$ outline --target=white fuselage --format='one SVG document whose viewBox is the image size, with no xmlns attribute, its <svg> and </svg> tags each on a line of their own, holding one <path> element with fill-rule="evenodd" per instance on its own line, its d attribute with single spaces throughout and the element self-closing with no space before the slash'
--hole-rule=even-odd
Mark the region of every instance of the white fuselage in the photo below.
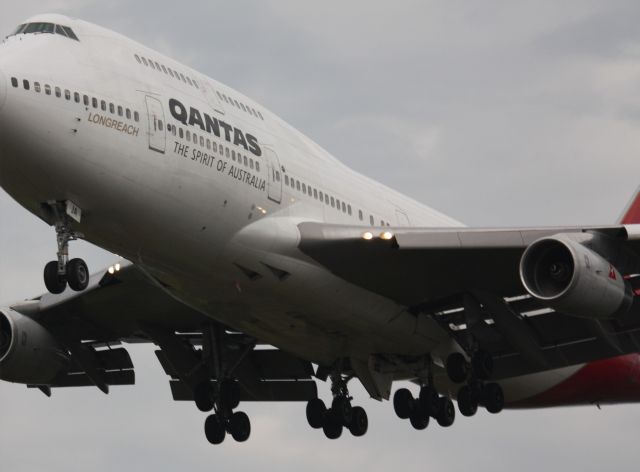
<svg viewBox="0 0 640 472">
<path fill-rule="evenodd" d="M 179 299 L 216 320 L 310 360 L 326 364 L 344 356 L 364 360 L 376 352 L 415 355 L 450 351 L 452 342 L 435 322 L 420 320 L 392 301 L 348 283 L 308 259 L 298 249 L 298 222 L 311 221 L 360 225 L 382 231 L 385 225 L 439 227 L 461 226 L 458 222 L 349 169 L 309 139 L 248 97 L 163 55 L 122 36 L 82 21 L 46 14 L 39 21 L 65 22 L 75 30 L 80 42 L 51 33 L 10 36 L 0 47 L 0 185 L 28 210 L 42 217 L 41 203 L 53 200 L 71 200 L 83 210 L 81 223 L 76 227 L 90 241 L 135 262 Z"/>
</svg>

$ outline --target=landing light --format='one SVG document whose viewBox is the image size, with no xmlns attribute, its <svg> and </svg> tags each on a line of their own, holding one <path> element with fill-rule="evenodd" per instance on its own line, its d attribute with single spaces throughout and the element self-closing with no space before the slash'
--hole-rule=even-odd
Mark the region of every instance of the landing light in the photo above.
<svg viewBox="0 0 640 472">
<path fill-rule="evenodd" d="M 373 238 L 373 234 L 370 232 L 365 232 L 362 236 L 363 239 L 367 240 L 371 240 Z"/>
<path fill-rule="evenodd" d="M 386 231 L 382 233 L 381 232 L 380 238 L 384 240 L 391 240 L 393 237 L 393 233 L 389 232 L 390 231 Z"/>
<path fill-rule="evenodd" d="M 111 265 L 108 269 L 108 273 L 113 275 L 115 272 L 115 268 L 112 266 Z"/>
</svg>

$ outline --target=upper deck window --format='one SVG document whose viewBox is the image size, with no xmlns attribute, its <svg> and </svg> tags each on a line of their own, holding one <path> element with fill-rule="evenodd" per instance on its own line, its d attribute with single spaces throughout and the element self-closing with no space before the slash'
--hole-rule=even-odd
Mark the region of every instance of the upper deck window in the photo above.
<svg viewBox="0 0 640 472">
<path fill-rule="evenodd" d="M 75 34 L 69 27 L 46 22 L 37 22 L 33 23 L 21 24 L 10 36 L 21 34 L 57 34 L 74 40 L 79 41 L 78 37 Z"/>
</svg>

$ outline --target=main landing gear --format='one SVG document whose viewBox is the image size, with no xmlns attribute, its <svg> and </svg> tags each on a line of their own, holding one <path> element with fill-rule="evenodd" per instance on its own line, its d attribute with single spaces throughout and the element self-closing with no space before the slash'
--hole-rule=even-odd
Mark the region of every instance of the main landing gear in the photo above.
<svg viewBox="0 0 640 472">
<path fill-rule="evenodd" d="M 326 437 L 330 439 L 336 439 L 340 437 L 345 427 L 350 431 L 352 435 L 357 437 L 364 436 L 368 429 L 368 418 L 365 410 L 359 406 L 352 406 L 351 401 L 347 387 L 348 378 L 345 379 L 341 373 L 335 373 L 331 375 L 333 400 L 330 408 L 327 408 L 325 404 L 321 399 L 317 398 L 310 400 L 307 405 L 306 410 L 307 421 L 312 428 L 317 429 L 322 428 Z"/>
<path fill-rule="evenodd" d="M 251 424 L 247 414 L 240 411 L 233 411 L 240 404 L 240 387 L 237 381 L 228 379 L 214 385 L 218 388 L 213 388 L 210 383 L 203 383 L 195 389 L 195 398 L 196 404 L 201 411 L 210 411 L 214 409 L 215 413 L 207 417 L 204 428 L 207 440 L 212 444 L 219 444 L 223 442 L 228 432 L 237 442 L 245 442 L 251 434 Z"/>
<path fill-rule="evenodd" d="M 465 383 L 460 388 L 457 395 L 458 407 L 462 415 L 469 417 L 475 415 L 480 404 L 490 413 L 499 413 L 504 407 L 504 393 L 499 383 L 488 382 L 493 372 L 493 359 L 486 351 L 478 350 L 471 357 L 469 363 L 463 354 L 458 352 L 449 355 L 446 362 L 446 370 L 451 381 L 455 383 Z"/>
<path fill-rule="evenodd" d="M 51 261 L 45 265 L 44 272 L 44 279 L 45 285 L 49 292 L 54 294 L 58 294 L 63 292 L 68 284 L 71 289 L 75 291 L 81 291 L 87 288 L 89 281 L 89 272 L 86 264 L 81 258 L 76 258 L 69 260 L 68 253 L 69 241 L 77 239 L 83 235 L 72 230 L 70 217 L 67 213 L 67 202 L 56 202 L 50 205 L 55 218 L 55 227 L 57 238 L 57 261 Z"/>
<path fill-rule="evenodd" d="M 394 409 L 397 416 L 402 419 L 408 419 L 413 427 L 418 430 L 422 430 L 426 428 L 430 422 L 430 418 L 434 418 L 441 427 L 449 427 L 454 423 L 455 417 L 455 409 L 452 401 L 448 397 L 440 396 L 436 390 L 431 385 L 425 385 L 420 390 L 418 398 L 414 398 L 412 393 L 408 389 L 404 388 L 397 390 L 394 395 L 393 402 Z"/>
</svg>

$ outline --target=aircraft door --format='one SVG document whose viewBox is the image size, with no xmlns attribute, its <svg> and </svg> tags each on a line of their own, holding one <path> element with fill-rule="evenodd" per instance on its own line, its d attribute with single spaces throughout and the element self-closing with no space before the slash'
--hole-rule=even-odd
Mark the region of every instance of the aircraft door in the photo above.
<svg viewBox="0 0 640 472">
<path fill-rule="evenodd" d="M 146 96 L 146 104 L 148 113 L 149 127 L 149 148 L 153 150 L 164 154 L 166 147 L 166 123 L 164 118 L 164 114 L 161 102 L 156 97 Z"/>
<path fill-rule="evenodd" d="M 268 179 L 268 198 L 277 203 L 281 203 L 282 195 L 282 179 L 281 168 L 277 154 L 269 148 L 263 147 L 265 159 L 267 163 Z"/>
</svg>

